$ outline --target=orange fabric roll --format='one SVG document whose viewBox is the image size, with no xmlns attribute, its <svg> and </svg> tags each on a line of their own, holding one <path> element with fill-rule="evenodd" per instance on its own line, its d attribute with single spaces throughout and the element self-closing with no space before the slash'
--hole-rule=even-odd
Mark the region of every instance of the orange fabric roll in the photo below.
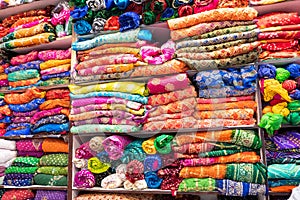
<svg viewBox="0 0 300 200">
<path fill-rule="evenodd" d="M 182 178 L 211 178 L 220 179 L 224 179 L 226 174 L 226 164 L 217 164 L 215 165 L 209 166 L 191 167 L 185 167 L 180 171 L 180 175 L 178 175 Z"/>
<path fill-rule="evenodd" d="M 298 186 L 279 186 L 275 187 L 270 187 L 270 190 L 273 192 L 292 192 L 293 189 L 297 187 Z"/>
<path fill-rule="evenodd" d="M 11 94 L 6 94 L 4 98 L 5 102 L 9 104 L 24 104 L 29 102 L 33 100 L 33 99 L 40 98 L 44 98 L 46 93 L 47 92 L 43 92 L 35 87 L 27 89 L 24 93 L 18 94 L 19 93 Z"/>
<path fill-rule="evenodd" d="M 42 148 L 44 152 L 49 153 L 68 153 L 68 143 L 67 143 L 60 139 L 52 138 L 47 138 L 43 141 L 42 146 Z"/>
<path fill-rule="evenodd" d="M 70 104 L 70 101 L 69 100 L 59 99 L 56 99 L 52 100 L 48 100 L 41 104 L 39 107 L 41 110 L 47 110 L 52 109 L 58 107 L 62 107 L 69 108 Z"/>
<path fill-rule="evenodd" d="M 0 106 L 0 114 L 10 116 L 12 113 L 13 112 L 9 109 L 8 105 L 3 105 L 5 106 Z"/>
<path fill-rule="evenodd" d="M 237 109 L 242 109 L 249 108 L 255 110 L 257 105 L 258 104 L 254 101 L 240 101 L 238 102 L 225 103 L 209 104 L 197 104 L 197 110 L 202 111 L 207 111 L 220 110 Z"/>
</svg>

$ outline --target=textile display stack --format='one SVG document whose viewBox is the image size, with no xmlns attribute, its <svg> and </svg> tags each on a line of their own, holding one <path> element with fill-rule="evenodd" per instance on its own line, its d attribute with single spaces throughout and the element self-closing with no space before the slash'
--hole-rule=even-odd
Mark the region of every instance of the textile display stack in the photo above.
<svg viewBox="0 0 300 200">
<path fill-rule="evenodd" d="M 12 49 L 42 44 L 49 43 L 53 41 L 58 37 L 66 36 L 71 34 L 71 28 L 70 11 L 67 2 L 61 2 L 55 9 L 54 6 L 48 6 L 43 9 L 39 9 L 35 10 L 25 11 L 15 15 L 10 16 L 4 19 L 0 25 L 1 34 L 0 35 L 0 49 Z M 56 12 L 56 10 L 60 10 L 60 12 Z"/>
<path fill-rule="evenodd" d="M 0 139 L 1 158 L 0 169 L 0 183 L 2 186 L 5 175 L 5 172 L 6 168 L 10 167 L 13 162 L 17 156 L 16 146 L 16 142 L 14 141 L 7 140 L 3 139 Z"/>
<path fill-rule="evenodd" d="M 296 12 L 291 12 L 289 13 L 284 12 L 280 13 L 271 13 L 258 17 L 256 23 L 260 31 L 259 36 L 258 34 L 258 39 L 261 43 L 260 47 L 261 47 L 263 51 L 259 56 L 261 60 L 277 59 L 284 58 L 295 58 L 300 56 L 299 53 L 300 26 L 300 15 Z"/>
<path fill-rule="evenodd" d="M 9 67 L 10 65 L 9 60 L 10 62 L 10 58 L 13 54 L 12 52 L 8 52 L 1 50 L 0 51 L 0 88 L 5 87 L 9 86 L 8 85 L 8 81 L 7 77 L 8 79 L 6 72 L 5 74 L 5 69 Z M 10 55 L 10 56 L 8 55 L 9 53 Z"/>
<path fill-rule="evenodd" d="M 1 136 L 5 135 L 7 126 L 11 123 L 11 120 L 12 112 L 9 107 L 9 106 L 5 101 L 4 96 L 5 98 L 5 95 L 1 93 L 0 96 L 0 113 L 1 117 L 0 122 L 0 136 Z"/>
</svg>

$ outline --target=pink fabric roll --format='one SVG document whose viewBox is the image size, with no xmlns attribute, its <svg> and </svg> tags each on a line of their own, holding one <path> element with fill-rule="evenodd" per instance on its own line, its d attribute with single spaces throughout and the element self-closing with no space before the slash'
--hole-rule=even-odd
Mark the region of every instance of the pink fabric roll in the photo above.
<svg viewBox="0 0 300 200">
<path fill-rule="evenodd" d="M 11 58 L 10 63 L 13 65 L 18 65 L 33 61 L 37 60 L 38 58 L 38 53 L 37 51 L 33 51 L 29 53 L 24 55 L 19 55 Z"/>
<path fill-rule="evenodd" d="M 16 147 L 18 151 L 24 151 L 29 152 L 27 151 L 34 152 L 42 151 L 42 144 L 43 140 L 41 139 L 23 139 L 16 142 Z"/>
<path fill-rule="evenodd" d="M 165 93 L 173 91 L 180 90 L 187 88 L 190 84 L 190 81 L 186 74 L 177 74 L 179 75 L 165 76 L 167 77 L 157 78 L 153 78 L 149 80 L 147 86 L 150 93 L 151 94 L 158 94 Z"/>
<path fill-rule="evenodd" d="M 91 149 L 89 145 L 89 142 L 87 142 L 83 144 L 78 148 L 76 149 L 75 154 L 75 158 L 82 159 L 82 158 L 84 159 L 88 159 L 93 157 L 98 153 L 92 150 Z"/>
<path fill-rule="evenodd" d="M 70 48 L 66 50 L 49 50 L 41 51 L 38 53 L 38 57 L 39 59 L 44 61 L 51 60 L 59 60 L 70 59 L 71 57 L 71 50 Z"/>
<path fill-rule="evenodd" d="M 104 140 L 103 140 L 102 144 L 104 148 L 104 149 L 108 154 L 110 159 L 115 160 L 117 160 L 121 158 L 123 154 L 123 152 L 125 148 L 132 140 L 127 136 L 124 136 L 115 135 L 108 137 Z"/>
</svg>

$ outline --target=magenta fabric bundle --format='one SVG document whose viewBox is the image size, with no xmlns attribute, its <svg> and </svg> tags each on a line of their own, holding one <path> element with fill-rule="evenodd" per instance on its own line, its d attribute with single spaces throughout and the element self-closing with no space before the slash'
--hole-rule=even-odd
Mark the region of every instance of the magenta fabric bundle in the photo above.
<svg viewBox="0 0 300 200">
<path fill-rule="evenodd" d="M 86 169 L 82 169 L 82 170 L 76 173 L 74 179 L 74 186 L 80 188 L 91 188 L 95 186 L 95 178 L 93 174 L 89 171 Z"/>
<path fill-rule="evenodd" d="M 75 158 L 82 159 L 88 159 L 94 157 L 97 153 L 94 151 L 90 149 L 89 142 L 87 142 L 83 144 L 78 148 L 76 149 L 75 154 Z"/>
<path fill-rule="evenodd" d="M 125 148 L 132 140 L 127 136 L 124 136 L 114 135 L 106 138 L 102 143 L 104 149 L 108 154 L 110 159 L 115 160 L 117 160 L 121 158 L 123 154 L 123 152 Z"/>
<path fill-rule="evenodd" d="M 51 60 L 59 60 L 70 59 L 71 57 L 71 49 L 66 49 L 68 50 L 50 50 L 40 51 L 37 56 L 38 56 L 39 59 L 44 61 Z"/>
<path fill-rule="evenodd" d="M 188 74 L 176 74 L 178 75 L 167 76 L 160 78 L 153 78 L 148 81 L 147 87 L 149 91 L 150 94 L 158 94 L 170 92 L 187 88 L 190 84 L 191 83 L 187 75 Z"/>
<path fill-rule="evenodd" d="M 16 147 L 18 151 L 33 152 L 37 152 L 42 151 L 42 144 L 43 140 L 41 139 L 23 139 L 16 142 Z"/>
</svg>

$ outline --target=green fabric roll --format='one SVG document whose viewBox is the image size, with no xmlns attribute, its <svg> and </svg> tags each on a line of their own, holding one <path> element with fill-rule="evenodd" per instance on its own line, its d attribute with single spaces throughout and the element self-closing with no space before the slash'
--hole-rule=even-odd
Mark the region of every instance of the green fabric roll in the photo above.
<svg viewBox="0 0 300 200">
<path fill-rule="evenodd" d="M 88 167 L 89 171 L 93 173 L 98 174 L 105 172 L 109 169 L 111 165 L 108 163 L 104 163 L 100 161 L 97 157 L 93 157 L 88 160 Z"/>
<path fill-rule="evenodd" d="M 38 185 L 43 185 L 60 186 L 67 186 L 67 176 L 56 176 L 44 174 L 36 174 L 34 178 L 34 183 Z"/>
<path fill-rule="evenodd" d="M 68 154 L 47 154 L 49 155 L 44 155 L 40 160 L 40 166 L 67 166 L 68 164 Z"/>
<path fill-rule="evenodd" d="M 207 152 L 199 153 L 199 157 L 214 157 L 225 156 L 234 154 L 242 152 L 250 152 L 254 150 L 252 149 L 246 148 L 244 147 L 240 147 L 242 148 L 233 149 L 229 149 L 215 150 Z"/>
<path fill-rule="evenodd" d="M 162 154 L 168 154 L 172 151 L 171 146 L 172 141 L 174 137 L 175 136 L 169 135 L 164 134 L 159 136 L 155 139 L 154 144 L 154 145 L 157 151 Z"/>
<path fill-rule="evenodd" d="M 37 169 L 37 173 L 43 174 L 56 175 L 56 176 L 59 175 L 67 175 L 68 173 L 68 167 L 64 167 L 48 166 L 42 166 L 44 167 L 40 167 Z"/>
<path fill-rule="evenodd" d="M 15 173 L 30 174 L 34 174 L 36 171 L 38 167 L 20 167 L 12 166 L 5 169 L 5 174 Z"/>
<path fill-rule="evenodd" d="M 190 192 L 207 191 L 213 191 L 215 190 L 215 186 L 216 182 L 215 179 L 209 178 L 205 178 L 201 179 L 197 178 L 187 178 L 189 179 L 184 179 L 180 184 L 178 190 L 178 191 L 185 192 Z"/>
<path fill-rule="evenodd" d="M 62 85 L 69 84 L 69 78 L 54 78 L 50 79 L 46 81 L 41 81 L 39 82 L 39 86 L 47 86 Z"/>
<path fill-rule="evenodd" d="M 238 163 L 240 164 L 234 163 L 236 164 L 229 164 L 227 165 L 226 174 L 226 178 L 231 180 L 243 182 L 256 183 L 261 184 L 265 184 L 267 179 L 267 170 L 265 166 L 261 163 L 249 164 L 251 163 Z"/>
<path fill-rule="evenodd" d="M 40 75 L 39 76 L 39 71 L 35 69 L 30 69 L 26 70 L 16 71 L 8 74 L 8 81 L 13 82 L 17 81 L 30 79 L 39 77 Z"/>
<path fill-rule="evenodd" d="M 254 130 L 233 130 L 233 134 L 232 139 L 235 144 L 251 148 L 256 149 L 260 149 L 262 146 L 262 142 L 258 135 L 259 134 L 256 134 Z"/>
<path fill-rule="evenodd" d="M 21 166 L 19 167 L 24 166 L 31 167 L 38 166 L 39 162 L 40 159 L 35 157 L 18 157 L 14 160 L 13 165 Z"/>
<path fill-rule="evenodd" d="M 295 100 L 289 103 L 288 104 L 287 108 L 291 111 L 289 112 L 295 112 L 300 111 L 300 100 Z"/>
</svg>

